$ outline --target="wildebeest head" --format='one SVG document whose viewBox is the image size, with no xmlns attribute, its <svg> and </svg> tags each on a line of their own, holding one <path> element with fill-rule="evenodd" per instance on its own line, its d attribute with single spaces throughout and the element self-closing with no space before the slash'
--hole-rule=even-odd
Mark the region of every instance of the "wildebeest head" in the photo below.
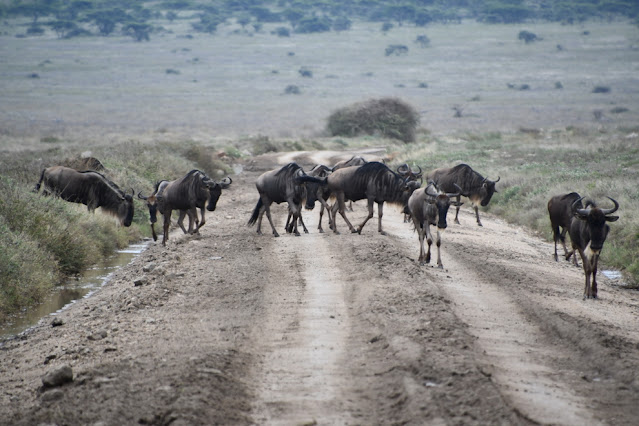
<svg viewBox="0 0 639 426">
<path fill-rule="evenodd" d="M 217 182 L 207 177 L 205 177 L 202 182 L 205 184 L 209 192 L 208 203 L 206 207 L 207 211 L 214 211 L 223 189 L 228 188 L 232 182 L 232 179 L 229 177 L 224 178 L 221 182 Z"/>
<path fill-rule="evenodd" d="M 457 193 L 445 193 L 440 190 L 435 183 L 431 181 L 425 189 L 425 192 L 428 197 L 426 201 L 434 206 L 437 210 L 438 214 L 437 227 L 442 230 L 447 228 L 447 213 L 451 204 L 456 206 L 460 206 L 464 203 L 451 202 L 451 198 L 457 198 L 461 193 L 461 188 L 456 184 L 454 184 L 458 191 Z M 432 187 L 435 191 L 431 190 Z"/>
<path fill-rule="evenodd" d="M 123 201 L 118 208 L 118 217 L 122 218 L 122 225 L 126 227 L 130 226 L 132 222 L 134 214 L 134 209 L 133 196 L 134 192 L 131 188 L 131 194 L 123 194 Z"/>
<path fill-rule="evenodd" d="M 586 204 L 586 208 L 581 209 L 576 207 L 577 203 L 581 201 L 584 197 L 581 197 L 573 203 L 574 216 L 581 221 L 583 221 L 585 226 L 584 231 L 588 234 L 584 240 L 590 240 L 590 249 L 597 254 L 602 248 L 610 228 L 606 222 L 613 222 L 619 219 L 619 216 L 610 216 L 618 210 L 619 206 L 618 202 L 610 197 L 607 197 L 614 203 L 614 207 L 609 209 L 602 209 L 598 207 L 591 201 Z"/>
<path fill-rule="evenodd" d="M 495 192 L 497 192 L 496 187 L 496 183 L 501 179 L 498 175 L 498 179 L 494 181 L 487 179 L 489 178 L 484 178 L 479 191 L 480 201 L 481 206 L 487 206 Z"/>
<path fill-rule="evenodd" d="M 419 170 L 418 172 L 414 171 L 406 162 L 397 168 L 397 173 L 401 176 L 410 180 L 416 181 L 420 180 L 421 183 L 423 172 L 420 166 L 417 166 Z"/>
<path fill-rule="evenodd" d="M 321 195 L 321 189 L 327 187 L 317 182 L 307 182 L 306 185 L 306 197 L 305 208 L 309 210 L 313 210 L 315 203 Z M 309 171 L 308 176 L 319 178 L 326 178 L 332 171 L 330 168 L 324 165 L 317 165 Z"/>
</svg>

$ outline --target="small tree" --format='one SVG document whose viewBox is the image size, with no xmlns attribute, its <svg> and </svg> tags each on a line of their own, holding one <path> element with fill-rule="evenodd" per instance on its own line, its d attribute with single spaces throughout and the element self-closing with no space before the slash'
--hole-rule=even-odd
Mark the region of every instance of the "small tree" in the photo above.
<svg viewBox="0 0 639 426">
<path fill-rule="evenodd" d="M 135 40 L 139 42 L 140 41 L 149 41 L 150 39 L 149 34 L 152 28 L 151 24 L 137 23 L 131 23 L 123 26 L 123 33 L 130 36 Z"/>
<path fill-rule="evenodd" d="M 430 40 L 427 36 L 422 34 L 423 35 L 418 35 L 415 40 L 415 44 L 416 42 L 420 47 L 425 48 L 429 46 L 430 44 Z"/>
<path fill-rule="evenodd" d="M 522 40 L 527 44 L 539 40 L 539 39 L 536 34 L 533 33 L 526 30 L 523 30 L 519 32 L 518 36 L 518 40 Z"/>
<path fill-rule="evenodd" d="M 404 55 L 408 53 L 408 47 L 404 45 L 389 45 L 385 50 L 385 56 L 395 55 L 396 56 Z"/>
</svg>

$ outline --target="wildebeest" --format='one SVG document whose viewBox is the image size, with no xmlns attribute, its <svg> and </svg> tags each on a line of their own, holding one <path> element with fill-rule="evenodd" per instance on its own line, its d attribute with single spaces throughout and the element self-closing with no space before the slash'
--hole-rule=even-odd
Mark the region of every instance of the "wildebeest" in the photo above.
<svg viewBox="0 0 639 426">
<path fill-rule="evenodd" d="M 443 230 L 447 228 L 446 216 L 451 204 L 451 198 L 457 197 L 460 193 L 445 193 L 438 189 L 434 183 L 430 182 L 426 187 L 415 190 L 410 197 L 408 201 L 408 206 L 413 223 L 418 234 L 420 245 L 420 251 L 419 260 L 420 264 L 429 263 L 431 256 L 431 247 L 433 239 L 430 229 L 430 225 L 435 225 L 437 228 L 437 237 L 436 241 L 437 251 L 437 264 L 439 268 L 443 268 L 440 252 L 441 240 L 440 230 Z M 425 234 L 428 245 L 428 250 L 425 254 L 424 245 L 424 240 Z"/>
<path fill-rule="evenodd" d="M 557 246 L 560 241 L 563 247 L 565 259 L 568 261 L 575 251 L 568 251 L 565 242 L 565 236 L 569 229 L 574 216 L 573 205 L 574 203 L 574 208 L 583 209 L 582 201 L 574 202 L 582 199 L 576 191 L 570 193 L 553 196 L 548 202 L 548 209 L 554 241 L 554 258 L 558 262 Z M 573 255 L 573 263 L 578 267 L 577 257 Z"/>
<path fill-rule="evenodd" d="M 308 176 L 298 164 L 292 162 L 279 169 L 266 172 L 259 176 L 256 182 L 256 186 L 259 196 L 256 206 L 248 222 L 249 227 L 257 222 L 257 233 L 261 235 L 261 224 L 264 212 L 272 228 L 273 236 L 278 237 L 279 235 L 273 223 L 270 211 L 270 206 L 274 201 L 277 205 L 283 202 L 288 202 L 288 207 L 290 223 L 286 230 L 293 233 L 297 236 L 300 235 L 297 228 L 298 220 L 300 216 L 302 203 L 304 201 L 305 191 L 304 185 L 307 183 L 314 183 L 325 184 L 326 180 Z"/>
<path fill-rule="evenodd" d="M 96 208 L 101 208 L 106 212 L 117 217 L 122 225 L 126 227 L 131 225 L 134 213 L 133 190 L 128 194 L 124 192 L 114 183 L 98 172 L 92 171 L 81 171 L 61 166 L 53 166 L 42 170 L 39 182 L 35 186 L 34 191 L 38 192 L 44 182 L 43 195 L 53 194 L 69 202 L 85 204 L 90 212 L 94 212 Z"/>
<path fill-rule="evenodd" d="M 427 176 L 428 181 L 434 181 L 442 191 L 449 192 L 453 192 L 458 191 L 453 184 L 457 184 L 461 189 L 461 194 L 457 199 L 456 215 L 454 221 L 459 224 L 458 216 L 461 196 L 465 196 L 470 200 L 475 212 L 478 226 L 482 226 L 479 216 L 478 209 L 478 205 L 486 207 L 496 191 L 495 184 L 500 181 L 500 176 L 494 181 L 485 178 L 466 164 L 460 164 L 451 168 L 444 168 L 436 169 Z"/>
<path fill-rule="evenodd" d="M 157 209 L 163 216 L 163 237 L 162 244 L 165 245 L 169 237 L 170 218 L 173 210 L 178 210 L 187 212 L 195 223 L 195 227 L 189 226 L 189 232 L 196 233 L 205 223 L 205 208 L 209 211 L 214 211 L 223 189 L 227 188 L 232 183 L 232 179 L 228 177 L 219 182 L 217 182 L 210 178 L 202 171 L 195 169 L 189 172 L 182 178 L 168 182 L 156 197 L 157 203 Z M 201 213 L 201 221 L 197 217 L 197 208 L 199 208 Z"/>
<path fill-rule="evenodd" d="M 398 174 L 404 178 L 408 178 L 408 180 L 413 180 L 415 181 L 420 180 L 420 185 L 423 180 L 423 173 L 422 169 L 418 165 L 419 172 L 413 171 L 412 167 L 405 163 L 400 165 L 396 170 Z M 407 209 L 404 213 L 404 223 L 408 223 L 411 217 L 410 213 Z"/>
<path fill-rule="evenodd" d="M 390 169 L 385 164 L 378 162 L 369 162 L 361 166 L 356 166 L 339 169 L 328 176 L 327 180 L 329 189 L 337 201 L 332 208 L 332 227 L 334 232 L 338 233 L 336 226 L 337 210 L 347 224 L 351 232 L 361 232 L 368 220 L 373 217 L 373 204 L 378 203 L 378 231 L 384 235 L 382 227 L 383 203 L 387 202 L 400 205 L 404 208 L 411 193 L 421 185 L 417 182 L 402 177 Z M 366 199 L 368 203 L 368 217 L 355 229 L 345 215 L 345 200 L 356 201 Z"/>
<path fill-rule="evenodd" d="M 158 196 L 161 196 L 165 188 L 172 181 L 162 180 L 156 183 L 154 191 L 150 196 L 144 196 L 140 191 L 138 194 L 138 198 L 145 201 L 149 212 L 151 230 L 154 241 L 157 241 L 157 235 L 154 226 L 157 221 L 158 204 L 157 200 Z M 193 210 L 180 210 L 180 211 L 177 223 L 185 234 L 193 232 L 194 227 L 197 217 L 193 217 Z M 185 216 L 189 216 L 189 227 L 188 231 L 184 228 L 183 221 Z M 164 214 L 161 210 L 159 214 Z"/>
<path fill-rule="evenodd" d="M 610 228 L 606 222 L 613 222 L 619 219 L 619 216 L 610 216 L 619 209 L 619 203 L 615 200 L 607 196 L 614 204 L 614 208 L 604 209 L 597 207 L 593 201 L 589 200 L 586 203 L 585 208 L 578 208 L 576 207 L 583 197 L 581 197 L 572 203 L 573 210 L 575 213 L 571 223 L 569 233 L 573 250 L 579 253 L 581 257 L 585 274 L 585 282 L 584 299 L 589 298 L 597 298 L 597 286 L 596 277 L 599 257 Z"/>
<path fill-rule="evenodd" d="M 329 228 L 332 222 L 331 218 L 330 209 L 327 202 L 330 197 L 330 191 L 326 184 L 310 183 L 306 183 L 306 197 L 305 208 L 309 210 L 313 209 L 316 201 L 320 201 L 321 207 L 319 217 L 318 231 L 323 234 L 322 222 L 324 211 L 327 211 L 329 219 Z M 332 172 L 331 168 L 324 165 L 317 165 L 307 173 L 309 175 L 318 178 L 327 178 Z"/>
<path fill-rule="evenodd" d="M 354 156 L 347 160 L 343 160 L 338 162 L 332 167 L 332 171 L 334 171 L 347 167 L 360 166 L 366 164 L 368 161 L 364 157 L 360 156 Z M 353 212 L 352 202 L 350 200 L 348 210 Z"/>
</svg>

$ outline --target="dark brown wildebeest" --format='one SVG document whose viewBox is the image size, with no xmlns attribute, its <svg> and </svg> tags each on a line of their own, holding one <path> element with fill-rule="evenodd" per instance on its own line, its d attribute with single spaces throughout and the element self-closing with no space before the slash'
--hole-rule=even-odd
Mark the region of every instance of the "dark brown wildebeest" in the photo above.
<svg viewBox="0 0 639 426">
<path fill-rule="evenodd" d="M 332 171 L 335 171 L 346 167 L 359 166 L 366 164 L 368 161 L 364 157 L 360 156 L 352 156 L 349 160 L 345 160 L 338 162 L 333 166 Z M 350 200 L 348 210 L 353 212 L 353 202 Z M 333 219 L 329 219 L 329 221 L 331 220 Z"/>
<path fill-rule="evenodd" d="M 195 169 L 187 173 L 184 177 L 167 183 L 156 197 L 157 209 L 163 216 L 163 238 L 162 242 L 164 246 L 169 238 L 169 230 L 171 215 L 173 210 L 185 211 L 189 215 L 190 221 L 189 229 L 190 233 L 197 233 L 205 223 L 205 210 L 214 211 L 223 189 L 227 188 L 232 182 L 230 176 L 217 183 L 203 172 Z M 201 215 L 201 221 L 198 220 L 197 213 L 199 207 Z M 195 227 L 192 226 L 191 220 L 195 221 Z M 181 220 L 185 216 L 181 215 Z"/>
<path fill-rule="evenodd" d="M 290 223 L 286 228 L 286 232 L 293 233 L 297 236 L 300 235 L 297 228 L 298 220 L 301 214 L 302 203 L 306 194 L 305 187 L 305 183 L 314 183 L 325 184 L 326 180 L 308 176 L 298 164 L 292 162 L 279 169 L 266 172 L 259 176 L 256 182 L 256 187 L 259 193 L 259 198 L 247 225 L 251 226 L 257 222 L 257 233 L 261 235 L 261 224 L 264 212 L 272 228 L 273 235 L 278 238 L 279 234 L 276 230 L 271 217 L 270 206 L 274 201 L 277 205 L 283 202 L 288 202 L 288 207 Z"/>
<path fill-rule="evenodd" d="M 423 173 L 422 169 L 418 165 L 419 172 L 413 171 L 411 166 L 405 163 L 401 165 L 396 169 L 398 174 L 404 178 L 408 178 L 408 180 L 420 181 L 420 186 L 423 181 L 423 176 L 422 178 Z M 407 208 L 404 214 L 404 223 L 408 223 L 411 219 L 410 213 Z"/>
<path fill-rule="evenodd" d="M 329 219 L 329 227 L 331 227 L 331 219 L 330 208 L 327 203 L 327 202 L 330 197 L 330 191 L 326 184 L 311 183 L 307 183 L 306 188 L 306 197 L 305 208 L 309 210 L 313 209 L 316 201 L 320 201 L 321 207 L 319 217 L 318 231 L 323 234 L 322 222 L 324 211 L 327 211 Z M 309 174 L 307 175 L 322 179 L 326 178 L 333 172 L 330 168 L 324 165 L 317 165 L 307 173 Z"/>
<path fill-rule="evenodd" d="M 581 257 L 585 274 L 585 282 L 584 299 L 589 298 L 597 298 L 597 286 L 596 277 L 599 257 L 610 228 L 606 222 L 613 222 L 619 219 L 619 216 L 610 216 L 619 209 L 619 202 L 607 196 L 614 204 L 614 208 L 604 209 L 597 207 L 593 201 L 587 200 L 585 208 L 576 208 L 582 197 L 573 202 L 572 206 L 575 213 L 571 223 L 569 233 L 573 250 L 579 253 Z"/>
<path fill-rule="evenodd" d="M 157 241 L 157 235 L 154 226 L 157 221 L 158 204 L 157 197 L 161 195 L 166 187 L 172 181 L 162 180 L 156 183 L 154 192 L 148 197 L 138 193 L 138 198 L 145 201 L 149 211 L 151 231 L 154 241 Z M 184 233 L 185 234 L 192 233 L 197 219 L 197 217 L 193 217 L 193 210 L 180 210 L 180 211 L 177 223 Z M 188 232 L 183 225 L 184 217 L 188 215 L 189 219 L 189 227 Z M 162 210 L 159 214 L 163 214 Z"/>
<path fill-rule="evenodd" d="M 443 230 L 447 228 L 446 216 L 451 204 L 451 198 L 456 198 L 460 193 L 445 193 L 438 189 L 434 183 L 430 182 L 425 188 L 419 188 L 413 192 L 408 201 L 408 206 L 413 223 L 418 233 L 420 245 L 420 253 L 418 261 L 422 264 L 426 263 L 430 263 L 431 253 L 431 247 L 433 239 L 430 229 L 430 225 L 437 226 L 437 237 L 436 241 L 437 251 L 437 264 L 439 268 L 443 268 L 440 252 L 441 240 L 440 230 Z M 424 248 L 424 239 L 425 235 L 428 246 L 426 254 Z"/>
<path fill-rule="evenodd" d="M 418 188 L 420 184 L 402 177 L 390 169 L 385 164 L 378 162 L 369 162 L 361 166 L 353 166 L 337 170 L 328 176 L 327 180 L 329 189 L 337 201 L 331 209 L 332 219 L 332 230 L 337 233 L 336 224 L 336 216 L 338 210 L 352 232 L 360 233 L 369 219 L 373 217 L 373 204 L 378 203 L 378 231 L 384 235 L 382 227 L 383 206 L 384 202 L 398 204 L 405 208 L 412 191 Z M 368 217 L 355 229 L 345 215 L 345 200 L 356 201 L 366 199 L 368 203 Z"/>
<path fill-rule="evenodd" d="M 53 166 L 42 170 L 39 182 L 35 186 L 34 191 L 38 192 L 44 182 L 43 195 L 53 194 L 67 201 L 87 205 L 89 212 L 94 212 L 96 208 L 101 208 L 106 212 L 117 217 L 122 225 L 126 227 L 130 226 L 134 215 L 133 195 L 133 189 L 130 194 L 124 193 L 117 185 L 98 172 L 92 171 L 81 171 L 61 166 Z"/>
<path fill-rule="evenodd" d="M 548 209 L 554 241 L 554 257 L 557 262 L 558 260 L 557 246 L 560 241 L 564 250 L 565 259 L 568 261 L 575 251 L 568 251 L 565 242 L 565 236 L 569 229 L 574 215 L 573 204 L 577 199 L 582 200 L 578 193 L 574 192 L 571 193 L 553 196 L 548 202 Z M 574 208 L 582 209 L 583 207 L 581 200 L 574 205 Z M 573 256 L 573 263 L 578 266 L 577 256 Z"/>
<path fill-rule="evenodd" d="M 457 199 L 457 203 L 455 219 L 455 223 L 459 224 L 458 216 L 461 196 L 467 197 L 471 202 L 476 214 L 477 224 L 482 226 L 479 216 L 478 207 L 480 205 L 485 207 L 489 202 L 496 191 L 495 185 L 500 179 L 500 177 L 494 181 L 485 178 L 466 164 L 460 164 L 451 168 L 440 168 L 428 174 L 427 179 L 436 183 L 441 190 L 447 192 L 456 192 L 457 190 L 454 184 L 456 184 L 462 189 L 461 194 Z"/>
</svg>

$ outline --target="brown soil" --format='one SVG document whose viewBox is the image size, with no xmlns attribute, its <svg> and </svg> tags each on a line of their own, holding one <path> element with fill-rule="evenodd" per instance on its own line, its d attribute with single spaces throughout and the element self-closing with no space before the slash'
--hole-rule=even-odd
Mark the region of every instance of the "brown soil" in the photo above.
<svg viewBox="0 0 639 426">
<path fill-rule="evenodd" d="M 263 237 L 245 225 L 258 198 L 253 182 L 260 173 L 293 158 L 306 167 L 315 161 L 335 161 L 326 152 L 323 158 L 263 156 L 248 164 L 221 199 L 198 236 L 185 236 L 175 229 L 166 247 L 154 244 L 114 276 L 101 290 L 56 315 L 64 324 L 52 328 L 50 316 L 24 334 L 0 344 L 0 423 L 10 425 L 235 424 L 464 424 L 636 424 L 639 414 L 639 293 L 614 286 L 600 274 L 600 300 L 582 300 L 583 273 L 566 261 L 554 262 L 552 245 L 484 213 L 481 227 L 476 226 L 471 210 L 462 206 L 461 225 L 449 224 L 442 243 L 443 270 L 418 264 L 418 237 L 393 207 L 385 208 L 384 223 L 388 236 L 378 235 L 374 218 L 359 235 L 351 235 L 339 217 L 340 235 L 316 232 L 318 211 L 303 213 L 310 235 L 272 237 L 265 219 Z M 73 367 L 73 382 L 43 390 L 42 376 L 65 365 Z M 274 218 L 283 232 L 286 211 L 284 205 L 273 207 Z M 362 201 L 349 216 L 357 223 L 366 215 Z"/>
</svg>

